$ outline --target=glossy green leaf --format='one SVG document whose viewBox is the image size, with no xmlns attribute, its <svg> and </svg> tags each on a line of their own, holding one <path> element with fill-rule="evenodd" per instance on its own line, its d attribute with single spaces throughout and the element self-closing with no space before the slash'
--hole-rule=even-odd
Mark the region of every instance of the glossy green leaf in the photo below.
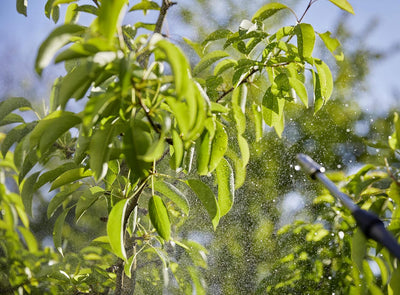
<svg viewBox="0 0 400 295">
<path fill-rule="evenodd" d="M 117 26 L 119 26 L 120 15 L 122 10 L 123 6 L 129 2 L 126 0 L 103 0 L 99 9 L 99 13 L 98 17 L 91 26 L 94 26 L 96 30 L 110 42 L 114 38 L 117 31 Z"/>
<path fill-rule="evenodd" d="M 252 105 L 253 117 L 255 118 L 253 119 L 255 128 L 255 132 L 256 142 L 258 142 L 262 139 L 263 133 L 263 127 L 262 108 L 258 105 L 254 103 Z"/>
<path fill-rule="evenodd" d="M 361 231 L 357 229 L 353 235 L 351 245 L 351 257 L 357 268 L 357 269 L 361 274 L 363 271 L 363 263 L 362 263 L 366 254 L 367 245 L 367 241 L 365 237 Z"/>
<path fill-rule="evenodd" d="M 307 107 L 308 107 L 308 96 L 306 88 L 303 82 L 295 78 L 289 77 L 289 82 L 290 86 L 294 89 L 297 95 L 300 99 L 303 104 Z"/>
<path fill-rule="evenodd" d="M 99 130 L 98 130 L 92 135 L 88 153 L 90 157 L 89 160 L 90 167 L 94 174 L 95 180 L 98 181 L 104 177 L 107 172 L 108 165 L 107 162 L 108 162 L 111 150 L 110 149 L 110 145 L 114 136 L 114 134 L 117 130 L 115 129 L 116 125 L 111 122 L 107 122 L 106 124 L 100 126 Z"/>
<path fill-rule="evenodd" d="M 28 215 L 32 216 L 32 203 L 33 195 L 35 191 L 34 186 L 38 177 L 40 173 L 40 171 L 36 172 L 31 175 L 22 183 L 21 196 L 23 204 Z"/>
<path fill-rule="evenodd" d="M 184 194 L 173 185 L 167 182 L 161 181 L 162 180 L 154 182 L 154 188 L 155 190 L 171 200 L 173 202 L 187 215 L 189 214 L 189 204 L 187 199 Z"/>
<path fill-rule="evenodd" d="M 65 4 L 79 1 L 77 0 L 55 0 L 52 4 L 53 7 L 61 4 Z"/>
<path fill-rule="evenodd" d="M 350 3 L 346 0 L 328 0 L 340 8 L 350 13 L 354 14 L 354 11 Z"/>
<path fill-rule="evenodd" d="M 247 89 L 246 85 L 241 85 L 238 87 L 234 89 L 232 96 L 232 109 L 234 117 L 236 124 L 237 131 L 240 135 L 244 133 L 246 129 L 246 117 L 244 113 L 245 108 L 246 104 L 247 94 Z"/>
<path fill-rule="evenodd" d="M 65 14 L 65 16 L 64 20 L 65 24 L 71 23 L 75 23 L 78 17 L 79 13 L 80 12 L 76 11 L 76 8 L 78 8 L 78 4 L 74 3 L 73 3 L 69 5 Z"/>
<path fill-rule="evenodd" d="M 178 133 L 174 128 L 172 131 L 173 151 L 172 161 L 173 161 L 172 165 L 174 170 L 177 170 L 182 165 L 184 154 L 184 145 L 182 140 Z"/>
<path fill-rule="evenodd" d="M 53 216 L 56 211 L 74 192 L 80 188 L 81 184 L 79 183 L 75 183 L 73 184 L 65 187 L 65 189 L 56 194 L 50 201 L 47 208 L 47 218 L 49 219 Z"/>
<path fill-rule="evenodd" d="M 274 127 L 277 134 L 281 136 L 284 126 L 284 122 L 283 109 L 285 104 L 285 100 L 283 98 L 279 98 L 275 95 L 272 94 L 270 88 L 265 94 L 263 100 L 263 105 L 262 110 L 264 122 L 271 127 Z"/>
<path fill-rule="evenodd" d="M 31 150 L 26 152 L 25 157 L 23 160 L 21 167 L 19 167 L 20 171 L 19 170 L 18 181 L 20 183 L 22 182 L 24 178 L 29 172 L 37 163 L 39 159 L 38 158 L 35 150 Z"/>
<path fill-rule="evenodd" d="M 22 235 L 24 239 L 30 253 L 34 253 L 38 251 L 39 247 L 38 248 L 38 243 L 35 237 L 31 231 L 27 228 L 20 226 L 18 226 L 18 229 Z"/>
<path fill-rule="evenodd" d="M 392 150 L 400 149 L 400 121 L 399 116 L 397 112 L 395 112 L 394 115 L 393 121 L 394 129 L 395 129 L 393 133 L 389 136 L 388 141 L 389 145 Z"/>
<path fill-rule="evenodd" d="M 254 14 L 252 18 L 252 22 L 259 21 L 263 21 L 268 18 L 275 14 L 277 12 L 284 9 L 288 9 L 289 8 L 285 5 L 280 3 L 268 3 L 262 7 Z"/>
<path fill-rule="evenodd" d="M 197 155 L 197 170 L 200 175 L 204 175 L 208 174 L 209 170 L 209 164 L 211 153 L 212 142 L 215 132 L 216 125 L 214 120 L 210 118 L 210 119 L 206 120 L 205 124 L 206 128 L 203 132 L 199 139 L 196 147 Z"/>
<path fill-rule="evenodd" d="M 17 12 L 24 15 L 25 16 L 27 16 L 27 12 L 28 0 L 17 0 L 16 2 L 16 6 Z"/>
<path fill-rule="evenodd" d="M 104 195 L 104 189 L 98 186 L 94 186 L 84 191 L 84 192 L 79 198 L 79 199 L 76 205 L 75 214 L 75 222 L 77 223 L 81 217 L 82 217 L 89 208 L 100 199 L 100 197 Z"/>
<path fill-rule="evenodd" d="M 144 178 L 148 175 L 151 167 L 151 163 L 145 161 L 140 157 L 146 154 L 152 143 L 152 138 L 150 134 L 148 125 L 142 121 L 138 120 L 131 121 L 131 126 L 126 132 L 123 140 L 123 144 L 124 154 L 127 161 L 128 165 L 132 171 L 137 177 Z"/>
<path fill-rule="evenodd" d="M 112 209 L 109 215 L 107 225 L 107 236 L 108 234 L 110 244 L 114 254 L 126 261 L 127 259 L 124 242 L 124 232 L 125 234 L 124 222 L 126 213 L 126 209 L 130 199 L 123 199 L 116 204 Z"/>
<path fill-rule="evenodd" d="M 98 8 L 96 6 L 90 5 L 82 5 L 78 7 L 74 10 L 81 12 L 85 12 L 90 14 L 95 15 L 97 16 L 98 14 Z"/>
<path fill-rule="evenodd" d="M 343 61 L 344 57 L 342 50 L 340 50 L 341 45 L 337 38 L 332 38 L 331 36 L 331 32 L 327 31 L 327 32 L 318 34 L 324 43 L 327 48 L 338 61 Z"/>
<path fill-rule="evenodd" d="M 321 85 L 320 81 L 319 74 L 313 70 L 311 70 L 313 77 L 314 95 L 314 113 L 317 113 L 322 107 L 324 103 L 324 98 L 323 100 Z"/>
<path fill-rule="evenodd" d="M 41 155 L 51 147 L 58 138 L 70 129 L 75 126 L 81 122 L 81 118 L 73 112 L 68 112 L 59 110 L 50 114 L 41 120 L 39 122 L 34 129 L 31 134 L 30 138 L 30 142 L 31 148 L 38 147 L 38 153 Z"/>
<path fill-rule="evenodd" d="M 84 32 L 85 28 L 79 25 L 73 24 L 65 24 L 52 31 L 52 32 L 41 45 L 38 52 L 35 63 L 35 68 L 38 74 L 40 75 L 45 67 L 49 65 L 57 51 L 69 43 L 72 37 L 80 35 Z"/>
<path fill-rule="evenodd" d="M 220 216 L 220 212 L 219 208 L 218 203 L 211 189 L 205 184 L 201 181 L 196 179 L 190 179 L 186 181 L 190 187 L 195 193 L 200 200 L 207 211 L 212 221 L 213 226 L 215 230 L 219 222 Z"/>
<path fill-rule="evenodd" d="M 207 44 L 208 42 L 217 40 L 221 39 L 226 38 L 232 33 L 230 30 L 226 29 L 219 29 L 215 31 L 207 36 L 203 42 L 203 46 Z"/>
<path fill-rule="evenodd" d="M 165 150 L 165 141 L 164 134 L 160 134 L 159 138 L 154 140 L 149 148 L 145 154 L 139 156 L 139 159 L 147 162 L 151 162 L 159 160 L 163 155 Z"/>
<path fill-rule="evenodd" d="M 397 268 L 393 269 L 392 274 L 388 287 L 388 295 L 397 295 L 399 294 L 400 286 L 400 269 L 398 265 Z"/>
<path fill-rule="evenodd" d="M 204 47 L 199 43 L 193 41 L 185 37 L 183 37 L 184 42 L 192 48 L 196 53 L 199 57 L 203 57 L 204 55 Z"/>
<path fill-rule="evenodd" d="M 83 168 L 76 168 L 67 171 L 63 173 L 55 179 L 51 186 L 50 191 L 51 191 L 62 186 L 84 178 L 92 176 L 93 174 L 92 172 Z"/>
<path fill-rule="evenodd" d="M 299 54 L 302 58 L 307 58 L 312 56 L 312 53 L 314 48 L 315 40 L 315 33 L 313 27 L 309 24 L 303 23 L 299 23 L 295 28 L 295 33 L 297 37 L 297 42 Z"/>
<path fill-rule="evenodd" d="M 163 239 L 168 241 L 170 239 L 171 231 L 171 227 L 167 209 L 164 203 L 160 197 L 154 194 L 150 199 L 148 204 L 149 214 L 150 219 L 152 224 L 158 233 Z"/>
<path fill-rule="evenodd" d="M 59 176 L 63 173 L 67 171 L 78 167 L 77 166 L 74 162 L 68 162 L 61 165 L 54 169 L 48 171 L 42 174 L 41 174 L 36 183 L 34 188 L 36 190 L 43 186 L 44 184 L 49 183 L 53 181 Z"/>
<path fill-rule="evenodd" d="M 322 97 L 325 102 L 329 99 L 332 93 L 333 89 L 333 80 L 331 72 L 328 66 L 322 61 L 318 59 L 315 59 L 314 62 L 319 76 L 319 80 L 320 84 Z"/>
<path fill-rule="evenodd" d="M 229 212 L 233 205 L 234 201 L 234 193 L 235 191 L 234 176 L 232 168 L 228 162 L 224 157 L 220 162 L 216 169 L 216 174 L 218 186 L 218 203 L 220 210 L 220 215 L 221 217 L 225 215 Z"/>
<path fill-rule="evenodd" d="M 223 125 L 223 124 L 218 121 L 216 121 L 216 127 L 214 136 L 212 140 L 211 147 L 211 153 L 208 168 L 209 172 L 211 172 L 216 168 L 223 157 L 224 156 L 228 146 L 228 136 Z"/>
<path fill-rule="evenodd" d="M 19 115 L 12 113 L 8 113 L 10 114 L 6 115 L 4 119 L 0 120 L 0 126 L 2 126 L 17 123 L 23 123 L 24 121 L 24 119 Z"/>
<path fill-rule="evenodd" d="M 30 122 L 32 123 L 21 124 L 14 128 L 9 131 L 4 139 L 1 143 L 1 152 L 3 156 L 4 157 L 13 144 L 19 142 L 36 127 L 36 122 Z"/>
<path fill-rule="evenodd" d="M 217 76 L 221 75 L 222 73 L 231 68 L 235 68 L 233 67 L 237 66 L 237 61 L 233 59 L 223 59 L 223 60 L 216 64 L 215 68 L 214 69 L 214 75 Z"/>
<path fill-rule="evenodd" d="M 132 6 L 129 10 L 129 12 L 137 10 L 143 10 L 143 11 L 146 16 L 147 10 L 160 10 L 160 7 L 157 2 L 144 0 L 139 3 Z"/>
<path fill-rule="evenodd" d="M 32 109 L 31 103 L 26 99 L 22 97 L 12 97 L 0 102 L 0 121 L 4 120 L 10 113 L 14 111 L 14 110 L 27 108 Z"/>
<path fill-rule="evenodd" d="M 61 255 L 63 255 L 62 242 L 62 231 L 66 217 L 72 207 L 68 207 L 70 208 L 65 209 L 56 220 L 55 223 L 53 230 L 53 238 L 54 246 Z"/>
<path fill-rule="evenodd" d="M 215 50 L 217 51 L 213 51 L 207 54 L 203 57 L 202 58 L 199 63 L 195 66 L 193 70 L 193 74 L 196 76 L 204 70 L 210 66 L 217 61 L 230 55 L 227 52 L 219 50 Z"/>
</svg>

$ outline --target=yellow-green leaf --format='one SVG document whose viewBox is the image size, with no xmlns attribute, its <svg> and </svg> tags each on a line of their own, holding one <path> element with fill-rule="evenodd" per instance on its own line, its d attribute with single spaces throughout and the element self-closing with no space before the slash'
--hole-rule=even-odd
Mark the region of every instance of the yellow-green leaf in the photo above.
<svg viewBox="0 0 400 295">
<path fill-rule="evenodd" d="M 65 172 L 55 179 L 51 186 L 50 191 L 51 191 L 62 186 L 84 178 L 89 177 L 93 175 L 92 171 L 88 170 L 85 171 L 85 168 L 74 168 L 76 169 L 72 169 Z"/>
<path fill-rule="evenodd" d="M 148 204 L 150 220 L 157 232 L 163 239 L 168 241 L 170 239 L 171 231 L 171 227 L 167 209 L 164 203 L 160 197 L 154 194 L 150 199 Z"/>
<path fill-rule="evenodd" d="M 126 212 L 127 205 L 130 199 L 124 199 L 115 204 L 110 213 L 108 217 L 107 226 L 107 233 L 112 250 L 115 255 L 126 261 L 127 259 L 124 242 L 124 234 L 125 232 L 124 223 Z"/>
<path fill-rule="evenodd" d="M 218 186 L 218 203 L 220 210 L 220 215 L 221 217 L 225 215 L 229 212 L 233 205 L 234 199 L 234 194 L 235 188 L 233 171 L 230 165 L 224 157 L 220 162 L 216 169 L 216 173 Z"/>
<path fill-rule="evenodd" d="M 344 10 L 350 13 L 355 14 L 353 8 L 350 3 L 346 0 L 328 0 L 331 2 L 343 10 Z"/>
<path fill-rule="evenodd" d="M 295 28 L 295 32 L 297 37 L 297 41 L 299 54 L 302 58 L 307 58 L 312 56 L 313 48 L 314 50 L 315 38 L 315 33 L 313 27 L 309 24 L 303 23 L 299 23 Z"/>
<path fill-rule="evenodd" d="M 254 14 L 252 18 L 252 22 L 258 21 L 262 21 L 270 17 L 276 13 L 277 12 L 283 9 L 287 9 L 288 8 L 286 5 L 279 3 L 268 3 L 262 7 Z"/>
</svg>

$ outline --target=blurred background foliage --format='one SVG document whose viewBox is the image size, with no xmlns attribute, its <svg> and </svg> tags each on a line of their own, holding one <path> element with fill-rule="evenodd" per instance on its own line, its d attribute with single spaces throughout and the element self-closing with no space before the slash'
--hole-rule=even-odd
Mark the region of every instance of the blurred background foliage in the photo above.
<svg viewBox="0 0 400 295">
<path fill-rule="evenodd" d="M 397 53 L 397 46 L 388 41 L 387 49 L 380 52 L 368 47 L 363 41 L 374 26 L 373 20 L 363 32 L 354 32 L 347 24 L 348 16 L 339 18 L 331 34 L 341 41 L 345 57 L 344 61 L 336 62 L 333 57 L 327 56 L 335 81 L 333 97 L 315 116 L 311 110 L 292 103 L 288 109 L 285 130 L 280 139 L 272 129 L 265 127 L 261 142 L 254 141 L 253 125 L 248 123 L 246 137 L 250 145 L 252 157 L 248 166 L 246 181 L 236 194 L 235 204 L 229 214 L 222 219 L 217 231 L 213 232 L 209 223 L 204 223 L 207 214 L 194 199 L 190 200 L 193 213 L 179 230 L 181 235 L 198 241 L 208 250 L 207 261 L 198 275 L 208 294 L 249 294 L 257 291 L 261 294 L 279 292 L 286 294 L 303 294 L 308 292 L 324 294 L 341 290 L 346 294 L 355 283 L 352 271 L 354 261 L 351 247 L 355 229 L 354 222 L 347 212 L 328 196 L 321 186 L 307 178 L 301 171 L 297 171 L 295 157 L 297 153 L 306 153 L 327 168 L 333 179 L 344 185 L 352 179 L 350 175 L 356 172 L 366 163 L 376 165 L 386 180 L 391 177 L 385 169 L 385 159 L 393 170 L 399 168 L 399 157 L 388 145 L 388 138 L 394 131 L 393 119 L 395 109 L 383 114 L 367 111 L 359 106 L 358 99 L 361 93 L 368 93 L 367 76 L 375 74 L 370 71 L 372 63 L 377 63 Z M 237 27 L 243 18 L 248 18 L 266 1 L 248 1 L 232 0 L 214 1 L 179 1 L 173 12 L 174 23 L 168 23 L 165 32 L 168 37 L 168 26 L 178 26 L 173 31 L 180 35 L 169 35 L 173 41 L 183 44 L 180 34 L 190 37 L 194 41 L 201 41 L 212 31 L 219 28 Z M 38 247 L 28 245 L 28 251 L 19 245 L 17 235 L 15 244 L 2 246 L 15 251 L 14 259 L 29 259 L 29 251 L 44 261 L 52 260 L 62 262 L 61 267 L 75 267 L 74 257 L 67 256 L 63 258 L 42 247 L 50 245 L 54 219 L 46 219 L 47 204 L 50 198 L 43 193 L 35 196 L 34 215 L 30 227 L 38 242 Z M 93 237 L 91 233 L 105 231 L 105 223 L 101 221 L 101 208 L 95 207 L 76 225 L 71 218 L 64 230 L 66 248 L 80 255 L 91 254 L 91 261 L 112 259 L 96 248 L 86 248 Z M 18 77 L 24 76 L 24 69 L 13 69 L 17 76 L 1 72 L 0 79 L 4 86 L 1 101 L 15 91 L 11 87 L 26 89 L 27 96 L 39 105 L 43 103 L 43 94 L 38 92 L 38 80 L 33 76 L 27 76 L 22 82 Z M 110 277 L 92 265 L 87 265 L 94 281 L 104 280 L 103 285 L 94 290 L 99 293 L 108 291 Z M 372 267 L 374 276 L 373 283 L 388 288 L 389 280 L 375 262 Z M 377 187 L 383 187 L 382 200 L 377 196 L 369 206 L 375 205 L 381 209 L 381 203 L 388 200 L 388 183 L 378 183 Z M 150 265 L 143 264 L 144 273 L 137 279 L 146 282 L 146 272 L 162 281 L 162 273 L 157 273 Z M 149 288 L 136 291 L 147 295 L 149 291 L 161 292 L 153 282 L 139 284 Z M 57 282 L 64 281 L 65 292 L 71 291 L 71 280 L 55 278 Z M 1 180 L 12 193 L 16 188 L 4 181 L 6 177 L 2 169 Z M 272 25 L 280 26 L 283 18 L 278 15 L 270 21 Z M 194 64 L 196 60 L 195 54 L 186 46 L 188 55 Z M 0 276 L 0 286 L 7 286 L 4 273 Z M 47 274 L 34 274 L 39 284 Z M 312 231 L 322 234 L 316 238 L 306 237 Z M 298 5 L 304 2 L 292 0 L 287 5 Z M 9 262 L 0 260 L 2 270 Z M 2 204 L 3 211 L 8 205 L 6 198 Z M 182 253 L 175 253 L 178 258 L 186 259 Z M 251 122 L 252 113 L 248 112 L 247 122 Z M 8 55 L 10 50 L 5 49 L 0 54 Z M 346 191 L 357 197 L 349 188 L 343 187 Z M 363 198 L 359 198 L 360 204 L 364 204 Z M 386 258 L 390 256 L 382 250 Z"/>
</svg>

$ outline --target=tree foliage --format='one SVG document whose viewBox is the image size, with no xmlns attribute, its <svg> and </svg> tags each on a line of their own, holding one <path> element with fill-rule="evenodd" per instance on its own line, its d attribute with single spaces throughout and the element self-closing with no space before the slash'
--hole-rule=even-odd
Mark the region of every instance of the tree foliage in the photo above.
<svg viewBox="0 0 400 295">
<path fill-rule="evenodd" d="M 246 237 L 255 242 L 252 248 L 243 249 L 238 222 L 225 225 L 223 221 L 238 215 L 237 203 L 249 202 L 237 193 L 254 189 L 246 180 L 248 162 L 258 162 L 265 167 L 259 151 L 269 140 L 271 149 L 282 149 L 285 117 L 305 124 L 314 119 L 324 128 L 324 119 L 335 120 L 339 129 L 346 123 L 334 116 L 340 112 L 329 101 L 334 89 L 334 80 L 326 61 L 314 55 L 316 40 L 320 40 L 337 61 L 343 61 L 344 56 L 339 41 L 329 32 L 319 33 L 302 19 L 315 1 L 310 1 L 300 17 L 285 4 L 269 3 L 259 8 L 251 18 L 242 20 L 235 31 L 223 28 L 211 33 L 200 43 L 184 40 L 198 55 L 198 62 L 193 67 L 181 48 L 161 33 L 166 12 L 177 3 L 165 0 L 161 3 L 145 0 L 133 4 L 126 0 L 103 0 L 84 5 L 80 1 L 47 0 L 44 14 L 57 23 L 60 17 L 60 6 L 66 7 L 64 22 L 51 32 L 38 49 L 34 70 L 40 75 L 50 63 L 65 63 L 66 75 L 55 80 L 49 100 L 49 109 L 42 117 L 27 98 L 10 97 L 0 103 L 0 125 L 12 126 L 1 137 L 1 230 L 6 238 L 1 243 L 2 288 L 10 292 L 28 292 L 113 294 L 151 293 L 204 294 L 213 288 L 206 257 L 209 250 L 190 234 L 193 226 L 200 232 L 215 232 L 213 252 L 224 251 L 234 259 L 259 259 L 269 257 L 262 243 L 274 236 L 283 256 L 262 266 L 266 271 L 252 270 L 251 285 L 236 286 L 240 281 L 232 271 L 216 288 L 227 294 L 246 288 L 253 291 L 294 293 L 307 291 L 376 292 L 380 289 L 395 293 L 398 274 L 397 265 L 387 252 L 371 242 L 366 243 L 359 233 L 351 234 L 355 226 L 351 217 L 323 191 L 313 202 L 315 219 L 287 225 L 278 230 L 271 219 L 263 219 Z M 385 172 L 377 166 L 367 166 L 348 179 L 341 175 L 336 179 L 347 183 L 345 189 L 364 207 L 391 218 L 397 216 L 397 173 L 389 169 Z M 35 197 L 46 193 L 50 198 L 45 215 L 54 221 L 53 240 L 55 252 L 46 247 L 43 251 L 31 231 L 29 217 L 35 214 Z M 123 22 L 125 14 L 158 11 L 156 22 L 127 24 Z M 294 24 L 271 31 L 265 22 L 284 11 L 290 12 Z M 395 129 L 387 145 L 394 153 L 398 150 L 399 126 L 396 114 Z M 84 245 L 73 241 L 80 225 L 90 232 Z M 350 13 L 355 13 L 346 0 L 330 0 L 333 4 Z M 16 0 L 17 11 L 27 16 L 27 1 Z M 380 267 L 380 277 L 376 280 L 366 256 Z M 79 14 L 89 14 L 94 20 L 87 26 L 79 23 Z M 396 219 L 392 218 L 389 228 L 398 236 L 399 232 Z M 29 122 L 18 111 L 30 112 L 37 117 Z M 192 218 L 207 217 L 207 224 L 196 224 Z M 252 174 L 251 178 L 268 185 L 272 183 Z M 277 218 L 276 207 L 270 207 L 268 213 Z M 307 136 L 311 131 L 304 127 L 301 134 Z M 236 269 L 247 271 L 244 263 Z M 285 163 L 274 163 L 276 169 Z M 220 235 L 228 244 L 222 245 Z M 267 131 L 274 127 L 275 134 Z"/>
</svg>

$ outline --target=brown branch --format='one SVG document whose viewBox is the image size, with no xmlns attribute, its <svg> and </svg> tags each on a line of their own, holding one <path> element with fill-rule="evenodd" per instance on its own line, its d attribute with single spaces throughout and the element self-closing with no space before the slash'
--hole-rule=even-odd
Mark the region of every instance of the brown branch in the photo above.
<svg viewBox="0 0 400 295">
<path fill-rule="evenodd" d="M 174 2 L 172 2 L 168 0 L 163 0 L 162 3 L 162 7 L 161 5 L 160 11 L 156 24 L 155 28 L 154 33 L 160 33 L 161 35 L 162 28 L 167 12 L 170 7 L 178 3 Z"/>
</svg>

